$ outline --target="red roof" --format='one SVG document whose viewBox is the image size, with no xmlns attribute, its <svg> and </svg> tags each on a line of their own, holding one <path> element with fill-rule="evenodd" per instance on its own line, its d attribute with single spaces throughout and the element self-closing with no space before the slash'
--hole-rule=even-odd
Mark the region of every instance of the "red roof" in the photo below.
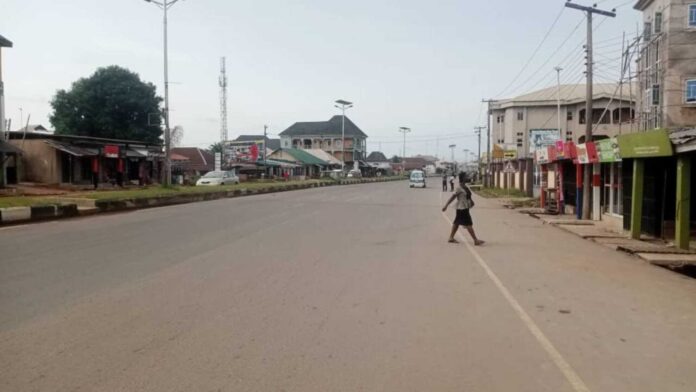
<svg viewBox="0 0 696 392">
<path fill-rule="evenodd" d="M 215 167 L 215 159 L 212 153 L 203 149 L 192 147 L 178 147 L 171 150 L 172 154 L 180 155 L 187 158 L 189 160 L 181 164 L 182 167 L 189 170 L 206 171 L 212 171 Z"/>
</svg>

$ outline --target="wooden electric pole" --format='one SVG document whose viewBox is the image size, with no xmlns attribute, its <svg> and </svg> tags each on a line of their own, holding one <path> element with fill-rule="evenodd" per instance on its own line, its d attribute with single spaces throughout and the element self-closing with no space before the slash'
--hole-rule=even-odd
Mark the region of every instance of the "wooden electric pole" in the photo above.
<svg viewBox="0 0 696 392">
<path fill-rule="evenodd" d="M 569 0 L 565 5 L 566 7 L 576 9 L 586 13 L 587 23 L 587 35 L 586 50 L 587 54 L 586 87 L 585 130 L 585 143 L 592 142 L 592 135 L 593 117 L 592 113 L 593 105 L 593 15 L 597 14 L 609 17 L 616 17 L 615 10 L 609 11 L 600 10 L 594 7 L 587 7 L 572 3 Z M 589 168 L 592 166 L 589 166 L 584 170 L 583 183 L 582 218 L 586 220 L 591 218 L 590 206 L 591 188 L 592 183 L 591 179 L 592 174 Z"/>
</svg>

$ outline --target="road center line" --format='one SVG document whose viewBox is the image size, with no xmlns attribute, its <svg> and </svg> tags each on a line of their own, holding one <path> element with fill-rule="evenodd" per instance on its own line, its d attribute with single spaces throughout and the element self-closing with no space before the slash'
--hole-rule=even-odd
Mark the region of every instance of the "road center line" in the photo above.
<svg viewBox="0 0 696 392">
<path fill-rule="evenodd" d="M 528 329 L 547 353 L 552 361 L 559 369 L 576 392 L 591 392 L 577 373 L 565 359 L 541 330 L 529 315 L 496 275 L 474 247 L 466 239 L 462 233 L 458 232 L 457 235 L 474 257 L 478 263 L 498 289 Z M 444 220 L 451 224 L 450 220 L 444 212 L 441 213 Z M 442 191 L 440 194 L 440 202 L 442 205 Z"/>
</svg>

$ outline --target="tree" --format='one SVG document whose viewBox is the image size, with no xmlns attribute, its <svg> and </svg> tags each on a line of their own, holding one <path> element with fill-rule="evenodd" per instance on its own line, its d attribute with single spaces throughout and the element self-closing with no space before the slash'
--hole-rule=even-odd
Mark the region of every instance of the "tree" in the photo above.
<svg viewBox="0 0 696 392">
<path fill-rule="evenodd" d="M 53 109 L 50 119 L 56 134 L 98 137 L 144 141 L 154 143 L 161 142 L 162 130 L 159 125 L 150 125 L 149 117 L 159 118 L 161 113 L 160 104 L 162 99 L 156 95 L 156 87 L 151 83 L 143 82 L 137 74 L 119 66 L 100 68 L 88 78 L 82 78 L 73 83 L 69 91 L 59 90 L 51 102 Z"/>
<path fill-rule="evenodd" d="M 393 163 L 401 163 L 401 158 L 396 155 L 395 155 L 389 160 Z"/>
<path fill-rule="evenodd" d="M 208 150 L 214 154 L 215 153 L 222 153 L 223 151 L 223 147 L 221 142 L 217 142 L 209 146 Z"/>
</svg>

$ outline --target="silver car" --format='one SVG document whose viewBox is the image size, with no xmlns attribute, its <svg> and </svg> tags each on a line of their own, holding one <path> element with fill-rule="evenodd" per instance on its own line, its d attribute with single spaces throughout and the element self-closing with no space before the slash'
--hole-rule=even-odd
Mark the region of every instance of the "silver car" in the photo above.
<svg viewBox="0 0 696 392">
<path fill-rule="evenodd" d="M 240 180 L 234 171 L 211 171 L 206 174 L 199 179 L 196 183 L 197 186 L 211 186 L 226 185 L 239 184 Z"/>
</svg>

